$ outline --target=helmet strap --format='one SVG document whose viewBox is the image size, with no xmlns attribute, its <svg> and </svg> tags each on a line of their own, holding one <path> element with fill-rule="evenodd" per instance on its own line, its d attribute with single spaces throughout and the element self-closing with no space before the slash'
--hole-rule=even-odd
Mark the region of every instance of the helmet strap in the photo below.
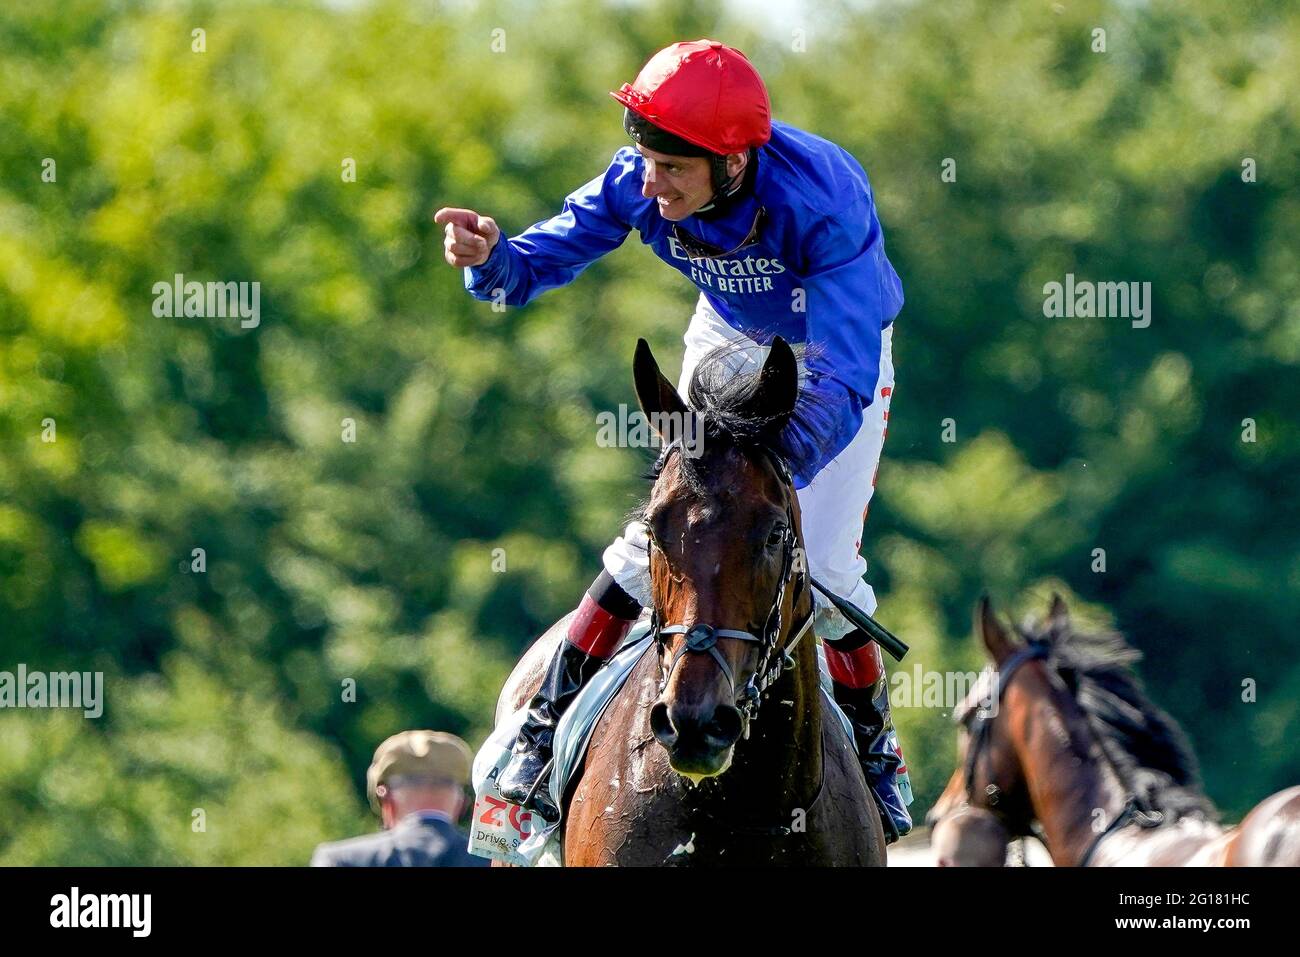
<svg viewBox="0 0 1300 957">
<path fill-rule="evenodd" d="M 745 167 L 733 177 L 727 177 L 727 154 L 710 154 L 710 163 L 711 183 L 714 191 L 708 202 L 695 212 L 710 212 L 719 204 L 726 205 L 728 200 L 739 192 L 747 180 L 757 160 L 757 151 L 751 147 L 747 153 L 747 159 Z"/>
</svg>

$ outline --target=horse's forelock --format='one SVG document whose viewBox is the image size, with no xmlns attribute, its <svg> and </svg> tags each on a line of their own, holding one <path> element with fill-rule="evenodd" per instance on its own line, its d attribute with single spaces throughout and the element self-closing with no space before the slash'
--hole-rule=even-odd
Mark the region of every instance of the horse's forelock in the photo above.
<svg viewBox="0 0 1300 957">
<path fill-rule="evenodd" d="M 803 472 L 820 457 L 822 450 L 812 443 L 811 436 L 830 433 L 835 411 L 806 387 L 806 371 L 801 371 L 798 395 L 794 409 L 789 416 L 771 417 L 754 415 L 746 408 L 761 384 L 761 367 L 737 370 L 756 347 L 749 343 L 726 343 L 707 352 L 696 365 L 687 390 L 689 405 L 703 416 L 704 444 L 729 442 L 751 456 L 761 452 L 777 455 L 795 474 Z M 804 361 L 818 353 L 813 346 L 804 346 Z"/>
</svg>

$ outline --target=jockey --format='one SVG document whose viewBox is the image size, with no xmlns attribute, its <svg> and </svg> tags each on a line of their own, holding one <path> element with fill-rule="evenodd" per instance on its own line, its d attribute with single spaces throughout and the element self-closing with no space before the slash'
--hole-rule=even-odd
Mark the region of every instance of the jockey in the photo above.
<svg viewBox="0 0 1300 957">
<path fill-rule="evenodd" d="M 877 605 L 860 552 L 863 525 L 884 440 L 893 385 L 892 324 L 904 301 L 900 281 L 885 253 L 881 227 L 865 171 L 847 151 L 826 140 L 771 119 L 766 85 L 744 54 L 717 41 L 676 42 L 650 59 L 635 81 L 610 94 L 625 107 L 624 128 L 635 144 L 618 150 L 606 171 L 568 196 L 560 213 L 503 242 L 495 221 L 468 209 L 441 208 L 434 221 L 446 226 L 445 259 L 464 270 L 465 286 L 473 296 L 523 306 L 542 292 L 574 280 L 591 262 L 619 246 L 634 227 L 656 255 L 699 287 L 700 297 L 685 337 L 685 355 L 679 390 L 683 397 L 700 357 L 719 344 L 740 343 L 741 362 L 758 369 L 774 334 L 794 344 L 811 344 L 801 358 L 803 385 L 831 411 L 819 421 L 821 432 L 798 437 L 819 452 L 796 479 L 810 574 L 870 614 Z M 548 773 L 555 724 L 583 685 L 617 649 L 650 597 L 646 530 L 634 522 L 604 551 L 604 570 L 587 591 L 539 687 L 498 785 L 503 798 L 538 810 L 549 821 L 559 817 L 541 785 Z M 837 700 L 850 717 L 866 778 L 879 802 L 887 841 L 911 831 L 911 789 L 891 718 L 887 683 L 879 648 L 817 593 L 816 625 Z"/>
</svg>

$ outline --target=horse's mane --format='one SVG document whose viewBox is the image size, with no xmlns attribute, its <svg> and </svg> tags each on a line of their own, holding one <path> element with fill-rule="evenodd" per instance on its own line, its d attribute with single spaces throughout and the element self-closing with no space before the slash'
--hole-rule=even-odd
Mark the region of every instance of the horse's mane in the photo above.
<svg viewBox="0 0 1300 957">
<path fill-rule="evenodd" d="M 1066 681 L 1123 780 L 1145 807 L 1162 811 L 1169 820 L 1184 816 L 1198 816 L 1212 820 L 1217 819 L 1217 810 L 1202 789 L 1197 761 L 1185 733 L 1170 715 L 1150 700 L 1132 666 L 1143 656 L 1117 632 L 1078 632 L 1065 617 L 1026 624 L 1018 630 L 1026 640 L 1045 642 L 1049 650 L 1048 662 Z"/>
</svg>

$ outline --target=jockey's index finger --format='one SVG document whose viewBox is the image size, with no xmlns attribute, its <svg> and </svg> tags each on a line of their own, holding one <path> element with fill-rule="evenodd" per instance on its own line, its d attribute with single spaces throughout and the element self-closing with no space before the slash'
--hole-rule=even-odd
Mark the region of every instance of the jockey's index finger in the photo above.
<svg viewBox="0 0 1300 957">
<path fill-rule="evenodd" d="M 472 231 L 478 231 L 478 221 L 480 217 L 475 211 L 469 209 L 450 207 L 442 207 L 434 214 L 434 223 L 441 225 L 452 223 Z"/>
</svg>

